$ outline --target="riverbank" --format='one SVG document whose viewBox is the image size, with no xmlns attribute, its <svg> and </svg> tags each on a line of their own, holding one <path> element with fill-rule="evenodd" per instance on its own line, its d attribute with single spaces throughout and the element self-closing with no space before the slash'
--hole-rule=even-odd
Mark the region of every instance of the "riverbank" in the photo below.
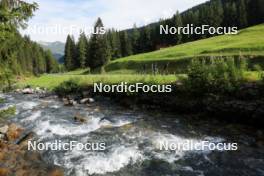
<svg viewBox="0 0 264 176">
<path fill-rule="evenodd" d="M 0 105 L 0 176 L 8 176 L 12 175 L 21 176 L 33 175 L 46 176 L 63 176 L 63 170 L 57 166 L 50 164 L 46 163 L 41 156 L 40 152 L 36 151 L 32 151 L 28 150 L 28 142 L 34 139 L 36 135 L 31 130 L 27 130 L 15 123 L 12 123 L 8 118 L 13 117 L 19 112 L 14 105 L 9 104 L 6 100 L 6 98 L 1 96 L 0 99 L 1 100 Z"/>
<path fill-rule="evenodd" d="M 97 143 L 105 142 L 107 147 L 105 151 L 101 152 L 81 150 L 74 150 L 66 151 L 62 150 L 56 151 L 49 150 L 40 152 L 41 156 L 47 163 L 61 166 L 64 170 L 64 174 L 68 176 L 93 175 L 113 176 L 114 175 L 131 176 L 140 175 L 144 176 L 165 174 L 170 175 L 176 174 L 181 175 L 233 175 L 247 173 L 253 176 L 261 175 L 263 171 L 263 131 L 246 125 L 234 124 L 228 123 L 215 119 L 206 119 L 196 115 L 148 111 L 137 107 L 133 108 L 123 107 L 113 101 L 109 98 L 94 95 L 94 102 L 87 101 L 85 105 L 77 103 L 73 106 L 65 106 L 61 100 L 55 96 L 51 96 L 44 98 L 39 98 L 39 94 L 5 93 L 6 101 L 6 105 L 11 104 L 17 107 L 17 112 L 15 116 L 8 118 L 10 122 L 18 124 L 27 131 L 33 131 L 36 135 L 35 139 L 40 143 L 48 143 L 60 140 L 64 143 L 71 141 L 76 141 L 82 143 L 90 142 Z M 200 145 L 202 141 L 209 141 L 213 143 L 238 143 L 238 151 L 209 151 L 208 149 L 201 151 L 190 150 L 186 151 L 180 149 L 176 151 L 159 150 L 159 144 L 174 143 L 182 143 L 189 142 Z M 80 117 L 84 120 L 77 119 L 73 117 Z"/>
<path fill-rule="evenodd" d="M 86 75 L 80 80 L 74 77 L 71 79 L 57 79 L 57 77 L 63 78 L 64 76 L 56 76 L 51 79 L 52 76 L 47 75 L 33 81 L 29 85 L 34 87 L 40 85 L 42 85 L 51 91 L 55 91 L 60 97 L 79 102 L 84 98 L 104 97 L 108 97 L 127 107 L 136 107 L 164 112 L 192 114 L 195 113 L 199 114 L 201 113 L 210 118 L 215 118 L 235 123 L 241 123 L 261 127 L 264 123 L 264 108 L 263 85 L 260 81 L 256 81 L 260 73 L 246 72 L 244 74 L 244 81 L 238 85 L 235 89 L 230 92 L 221 93 L 217 92 L 213 93 L 202 93 L 204 91 L 196 92 L 195 88 L 186 88 L 183 82 L 178 80 L 176 76 L 171 75 L 165 76 L 160 75 L 160 77 L 156 75 L 150 76 L 142 80 L 143 83 L 148 84 L 171 84 L 173 88 L 172 93 L 145 93 L 141 92 L 135 93 L 93 93 L 93 82 L 99 79 L 104 83 L 112 84 L 118 82 L 118 80 L 124 80 L 123 77 L 117 78 L 110 74 L 106 80 L 105 75 L 98 76 Z M 139 80 L 144 77 L 130 77 L 127 81 L 132 83 Z M 227 82 L 226 85 L 219 84 L 224 88 L 230 84 Z M 195 85 L 198 83 L 194 83 L 195 87 L 200 88 Z M 58 81 L 54 81 L 55 78 Z"/>
<path fill-rule="evenodd" d="M 225 121 L 250 125 L 262 128 L 264 121 L 264 109 L 263 84 L 256 82 L 249 82 L 241 84 L 236 90 L 231 93 L 214 93 L 201 95 L 190 91 L 180 82 L 172 85 L 172 92 L 168 93 L 147 93 L 143 92 L 133 93 L 119 93 L 115 92 L 105 93 L 94 93 L 94 89 L 93 85 L 89 85 L 81 86 L 77 83 L 73 81 L 66 81 L 55 89 L 55 93 L 63 99 L 65 105 L 74 105 L 78 103 L 85 104 L 100 98 L 101 97 L 107 97 L 127 108 L 138 108 L 147 109 L 152 111 L 156 111 L 160 113 L 164 112 L 188 114 L 203 114 L 203 117 L 219 119 Z"/>
<path fill-rule="evenodd" d="M 35 151 L 28 151 L 28 141 L 34 139 L 34 133 L 30 132 L 26 132 L 23 128 L 15 124 L 7 124 L 2 122 L 2 126 L 0 123 L 0 175 L 3 176 L 15 175 L 18 176 L 35 175 L 44 176 L 63 176 L 63 170 L 57 166 L 51 165 L 46 163 L 42 158 L 39 152 Z"/>
</svg>

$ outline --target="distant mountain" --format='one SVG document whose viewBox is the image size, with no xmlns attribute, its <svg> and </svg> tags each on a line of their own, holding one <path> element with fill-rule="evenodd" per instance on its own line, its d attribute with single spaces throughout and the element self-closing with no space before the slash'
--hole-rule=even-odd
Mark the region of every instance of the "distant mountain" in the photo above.
<svg viewBox="0 0 264 176">
<path fill-rule="evenodd" d="M 57 41 L 55 42 L 48 42 L 40 41 L 38 42 L 44 49 L 49 50 L 47 49 L 51 50 L 51 53 L 52 51 L 54 57 L 61 63 L 63 63 L 63 59 L 61 58 L 65 55 L 64 54 L 65 43 Z"/>
</svg>

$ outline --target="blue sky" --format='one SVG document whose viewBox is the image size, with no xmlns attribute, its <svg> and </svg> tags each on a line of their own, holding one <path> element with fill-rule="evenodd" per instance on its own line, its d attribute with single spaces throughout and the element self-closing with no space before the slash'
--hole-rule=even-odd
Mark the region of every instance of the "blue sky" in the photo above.
<svg viewBox="0 0 264 176">
<path fill-rule="evenodd" d="M 182 11 L 201 3 L 202 3 L 208 0 L 185 0 L 187 1 L 179 0 L 35 0 L 33 1 L 39 3 L 39 10 L 35 12 L 35 16 L 29 21 L 29 25 L 27 30 L 21 33 L 30 35 L 31 39 L 37 41 L 46 41 L 51 42 L 56 41 L 60 41 L 64 42 L 68 33 L 70 33 L 77 38 L 80 30 L 85 29 L 89 34 L 89 30 L 93 25 L 98 17 L 102 18 L 105 27 L 110 28 L 122 29 L 131 28 L 136 23 L 138 27 L 152 22 L 157 21 L 161 18 L 171 17 L 177 10 Z M 27 0 L 27 2 L 32 2 L 33 0 Z"/>
</svg>

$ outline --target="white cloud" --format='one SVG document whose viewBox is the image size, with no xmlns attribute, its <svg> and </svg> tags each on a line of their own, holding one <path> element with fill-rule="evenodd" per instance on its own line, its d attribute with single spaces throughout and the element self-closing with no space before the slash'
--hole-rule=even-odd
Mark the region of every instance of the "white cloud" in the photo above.
<svg viewBox="0 0 264 176">
<path fill-rule="evenodd" d="M 31 29 L 38 25 L 39 26 L 52 28 L 59 27 L 62 29 L 67 29 L 66 33 L 59 33 L 55 34 L 49 33 L 39 33 L 29 32 L 29 30 L 22 32 L 29 34 L 33 40 L 50 41 L 65 41 L 68 31 L 72 28 L 78 28 L 73 31 L 73 35 L 77 37 L 80 30 L 85 27 L 87 28 L 92 27 L 97 17 L 101 17 L 104 23 L 107 28 L 113 27 L 119 29 L 124 29 L 132 27 L 135 22 L 138 26 L 156 21 L 162 18 L 171 17 L 178 9 L 180 12 L 204 2 L 207 0 L 189 0 L 185 1 L 179 0 L 74 0 L 70 2 L 66 0 L 35 0 L 39 5 L 39 9 L 33 18 L 29 23 L 29 29 Z"/>
</svg>

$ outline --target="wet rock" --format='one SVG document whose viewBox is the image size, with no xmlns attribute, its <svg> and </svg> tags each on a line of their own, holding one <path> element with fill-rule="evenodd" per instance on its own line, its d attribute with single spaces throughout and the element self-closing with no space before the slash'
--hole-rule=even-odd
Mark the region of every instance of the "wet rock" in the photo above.
<svg viewBox="0 0 264 176">
<path fill-rule="evenodd" d="M 49 174 L 49 176 L 63 176 L 64 174 L 62 170 L 60 169 L 56 169 L 52 170 Z"/>
<path fill-rule="evenodd" d="M 20 89 L 16 89 L 15 92 L 17 93 L 21 93 L 23 91 Z"/>
<path fill-rule="evenodd" d="M 26 88 L 22 90 L 22 93 L 25 94 L 34 94 L 34 89 L 30 88 Z"/>
<path fill-rule="evenodd" d="M 81 100 L 80 99 L 80 104 L 85 104 L 89 102 L 89 98 L 85 98 Z"/>
<path fill-rule="evenodd" d="M 6 125 L 0 128 L 0 133 L 5 134 L 6 134 L 8 130 L 8 126 Z"/>
<path fill-rule="evenodd" d="M 92 98 L 89 98 L 88 101 L 90 103 L 94 103 L 96 101 Z"/>
<path fill-rule="evenodd" d="M 80 100 L 80 104 L 84 104 L 93 103 L 96 101 L 92 98 L 83 98 L 85 99 Z"/>
<path fill-rule="evenodd" d="M 14 124 L 10 124 L 7 131 L 8 140 L 0 140 L 0 176 L 12 176 L 10 175 L 21 176 L 35 175 L 42 176 L 63 176 L 64 174 L 62 169 L 55 166 L 49 165 L 42 160 L 41 156 L 38 152 L 34 151 L 27 151 L 27 141 L 34 136 L 32 132 L 26 132 L 22 133 L 23 129 Z M 12 141 L 18 138 L 18 145 Z"/>
<path fill-rule="evenodd" d="M 23 131 L 23 129 L 14 124 L 10 124 L 12 125 L 9 125 L 8 130 L 6 134 L 8 141 L 13 142 L 17 140 L 21 135 Z"/>
<path fill-rule="evenodd" d="M 76 122 L 83 123 L 87 122 L 87 120 L 79 114 L 76 114 L 74 117 L 74 121 Z"/>
<path fill-rule="evenodd" d="M 63 97 L 63 102 L 65 106 L 74 106 L 78 103 L 72 99 L 64 98 Z"/>
<path fill-rule="evenodd" d="M 4 134 L 0 134 L 0 140 L 6 140 L 6 135 Z"/>
<path fill-rule="evenodd" d="M 0 167 L 0 176 L 8 176 L 10 174 L 10 170 L 8 168 L 4 168 Z"/>
</svg>

